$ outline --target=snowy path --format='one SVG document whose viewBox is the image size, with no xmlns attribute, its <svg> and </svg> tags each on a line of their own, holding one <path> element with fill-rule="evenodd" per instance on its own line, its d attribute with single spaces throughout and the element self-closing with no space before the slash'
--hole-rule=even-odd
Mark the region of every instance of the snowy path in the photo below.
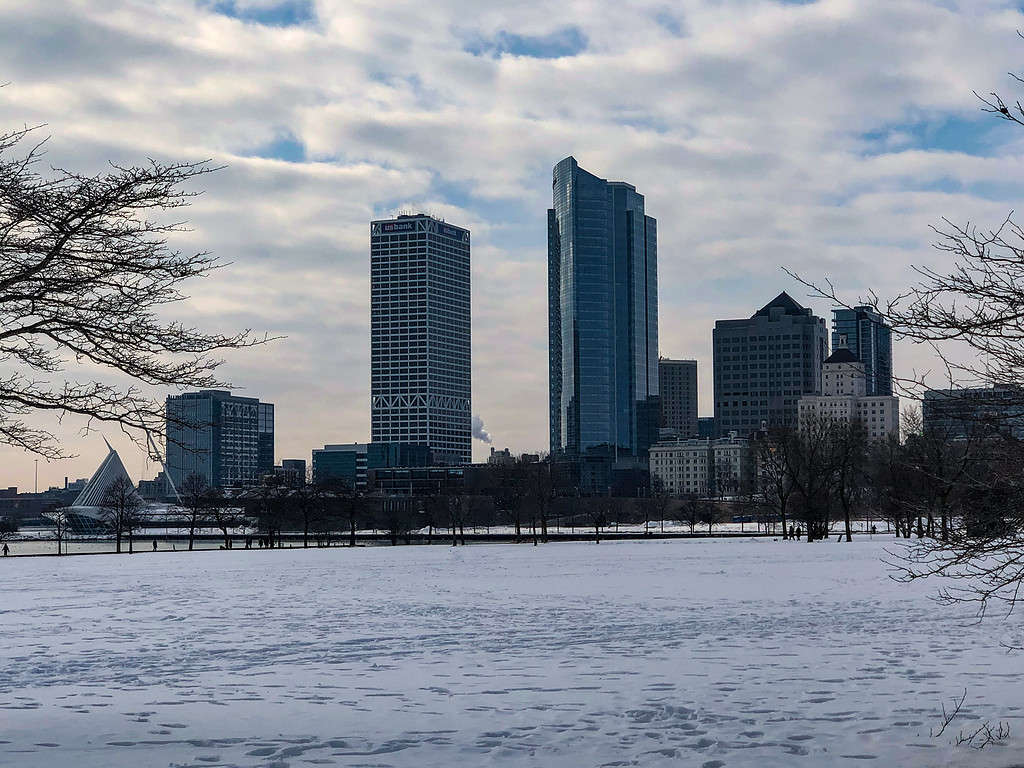
<svg viewBox="0 0 1024 768">
<path fill-rule="evenodd" d="M 0 765 L 35 766 L 476 766 L 833 766 L 1006 766 L 1024 763 L 1024 655 L 1007 655 L 998 645 L 1019 622 L 974 624 L 967 612 L 938 606 L 924 598 L 936 585 L 894 585 L 879 560 L 884 542 L 798 544 L 757 540 L 710 540 L 526 546 L 416 547 L 317 550 L 209 552 L 0 561 Z M 967 687 L 966 716 L 1010 723 L 1009 745 L 977 752 L 929 737 L 942 703 Z"/>
</svg>

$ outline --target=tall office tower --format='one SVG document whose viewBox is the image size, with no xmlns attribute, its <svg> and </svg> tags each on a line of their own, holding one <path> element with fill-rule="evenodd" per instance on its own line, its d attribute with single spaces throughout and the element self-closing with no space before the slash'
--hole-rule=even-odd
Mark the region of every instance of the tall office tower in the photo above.
<svg viewBox="0 0 1024 768">
<path fill-rule="evenodd" d="M 800 397 L 820 394 L 822 385 L 822 364 L 827 355 L 825 322 L 784 292 L 748 319 L 716 321 L 713 337 L 715 430 L 720 437 L 734 431 L 744 437 L 767 423 L 768 428 L 783 426 L 796 427 Z"/>
<path fill-rule="evenodd" d="M 864 364 L 868 396 L 891 396 L 893 391 L 892 342 L 891 329 L 885 322 L 883 317 L 868 306 L 857 306 L 852 309 L 842 308 L 833 310 L 832 349 L 848 348 L 858 360 Z"/>
<path fill-rule="evenodd" d="M 698 437 L 697 392 L 697 360 L 680 360 L 659 358 L 659 390 L 661 413 L 660 425 L 662 429 L 672 430 L 681 438 Z"/>
<path fill-rule="evenodd" d="M 656 220 L 644 214 L 644 199 L 631 184 L 603 180 L 579 167 L 574 157 L 566 157 L 553 168 L 553 206 L 548 213 L 549 348 L 550 442 L 552 454 L 603 456 L 610 459 L 646 458 L 648 447 L 657 441 L 659 424 L 658 373 Z"/>
<path fill-rule="evenodd" d="M 168 473 L 176 489 L 180 490 L 185 479 L 192 474 L 199 474 L 212 486 L 221 488 L 254 485 L 264 473 L 274 472 L 274 406 L 254 398 L 232 396 L 230 392 L 219 390 L 202 391 L 166 397 L 166 461 Z"/>
<path fill-rule="evenodd" d="M 471 396 L 470 232 L 421 213 L 370 222 L 371 296 L 371 430 L 373 442 L 409 443 L 428 446 L 438 464 L 471 464 Z"/>
</svg>

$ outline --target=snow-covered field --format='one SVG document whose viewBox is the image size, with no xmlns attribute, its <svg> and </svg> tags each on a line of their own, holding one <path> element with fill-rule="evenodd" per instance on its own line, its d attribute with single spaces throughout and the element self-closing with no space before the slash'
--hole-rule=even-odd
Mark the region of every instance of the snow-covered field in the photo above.
<svg viewBox="0 0 1024 768">
<path fill-rule="evenodd" d="M 1024 655 L 1009 655 L 1000 647 L 1020 621 L 975 623 L 967 610 L 939 607 L 926 598 L 936 585 L 891 583 L 880 560 L 892 538 L 850 543 L 786 543 L 764 539 L 510 545 L 208 552 L 0 560 L 0 765 L 25 766 L 533 766 L 848 766 L 872 761 L 879 766 L 1009 766 L 1024 763 Z M 977 719 L 1009 723 L 1009 744 L 978 752 L 949 742 Z M 966 689 L 964 716 L 936 740 L 940 706 Z"/>
</svg>

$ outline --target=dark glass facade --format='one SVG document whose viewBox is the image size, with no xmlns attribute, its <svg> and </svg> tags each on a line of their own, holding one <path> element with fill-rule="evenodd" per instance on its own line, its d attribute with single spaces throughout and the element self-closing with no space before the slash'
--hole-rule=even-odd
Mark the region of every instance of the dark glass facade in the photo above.
<svg viewBox="0 0 1024 768">
<path fill-rule="evenodd" d="M 797 426 L 800 396 L 821 394 L 822 363 L 827 356 L 825 319 L 813 315 L 810 309 L 801 306 L 786 293 L 782 293 L 747 320 L 717 320 L 713 333 L 715 432 L 720 438 L 734 432 L 744 437 L 759 429 L 764 422 L 768 427 Z"/>
<path fill-rule="evenodd" d="M 274 471 L 274 406 L 254 398 L 232 396 L 229 391 L 215 390 L 202 391 L 167 397 L 166 452 L 168 473 L 177 490 L 186 478 L 193 473 L 204 477 L 211 486 L 224 488 L 246 486 L 256 483 L 262 475 Z"/>
<path fill-rule="evenodd" d="M 555 166 L 553 174 L 553 206 L 548 212 L 550 446 L 553 454 L 603 456 L 613 460 L 631 457 L 646 457 L 648 447 L 657 441 L 660 416 L 658 385 L 657 239 L 655 219 L 644 214 L 644 199 L 630 184 L 606 181 L 579 167 L 575 159 L 569 156 Z"/>
<path fill-rule="evenodd" d="M 424 214 L 370 222 L 371 290 L 371 433 L 373 442 L 397 442 L 418 444 L 430 448 L 436 462 L 450 464 L 471 463 L 471 349 L 470 232 Z"/>
<path fill-rule="evenodd" d="M 860 306 L 852 308 L 833 309 L 832 349 L 847 347 L 865 367 L 867 390 L 869 396 L 880 395 L 891 396 L 893 391 L 892 342 L 891 328 L 884 323 L 884 318 L 868 306 Z"/>
</svg>

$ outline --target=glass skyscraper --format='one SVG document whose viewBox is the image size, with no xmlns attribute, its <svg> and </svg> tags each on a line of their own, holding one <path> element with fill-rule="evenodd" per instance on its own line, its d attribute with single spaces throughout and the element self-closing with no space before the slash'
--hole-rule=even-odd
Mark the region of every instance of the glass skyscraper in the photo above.
<svg viewBox="0 0 1024 768">
<path fill-rule="evenodd" d="M 844 308 L 833 310 L 832 348 L 847 347 L 864 366 L 867 379 L 867 394 L 871 396 L 882 395 L 891 396 L 893 391 L 892 342 L 891 328 L 884 322 L 883 317 L 868 306 L 857 306 L 852 309 Z"/>
<path fill-rule="evenodd" d="M 410 443 L 429 447 L 436 463 L 471 464 L 471 352 L 470 231 L 421 214 L 370 222 L 371 297 L 371 434 L 374 443 Z"/>
<path fill-rule="evenodd" d="M 650 445 L 657 441 L 660 417 L 658 395 L 657 221 L 644 213 L 644 197 L 630 184 L 604 180 L 580 168 L 572 156 L 557 163 L 553 172 L 553 206 L 548 212 L 550 447 L 553 454 L 569 456 L 601 456 L 614 460 L 632 457 L 645 458 Z"/>
<path fill-rule="evenodd" d="M 201 475 L 211 486 L 220 488 L 245 486 L 255 484 L 264 473 L 272 472 L 274 465 L 274 404 L 260 402 L 257 398 L 232 396 L 229 391 L 216 390 L 201 391 L 166 397 L 166 469 L 175 488 L 180 490 L 185 479 L 192 474 Z"/>
</svg>

